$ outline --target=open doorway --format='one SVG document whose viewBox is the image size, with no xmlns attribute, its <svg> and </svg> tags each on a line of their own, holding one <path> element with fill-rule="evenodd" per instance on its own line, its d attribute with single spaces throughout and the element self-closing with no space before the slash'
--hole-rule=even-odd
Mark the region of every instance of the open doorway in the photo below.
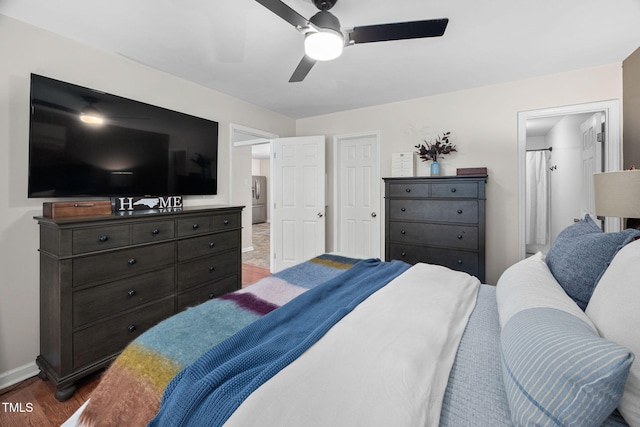
<svg viewBox="0 0 640 427">
<path fill-rule="evenodd" d="M 521 259 L 538 251 L 547 252 L 559 232 L 574 221 L 593 211 L 593 172 L 619 170 L 621 162 L 620 119 L 619 104 L 617 100 L 523 112 L 518 114 L 519 208 L 519 246 Z M 620 229 L 619 219 L 606 218 L 605 231 L 616 231 Z"/>
<path fill-rule="evenodd" d="M 242 225 L 243 229 L 242 238 L 243 266 L 249 266 L 270 271 L 271 253 L 270 237 L 272 233 L 270 221 L 271 209 L 270 202 L 272 189 L 269 178 L 271 174 L 270 157 L 270 148 L 273 140 L 278 139 L 277 135 L 239 125 L 232 124 L 230 128 L 231 132 L 232 156 L 231 161 L 232 167 L 231 204 L 245 206 L 242 213 Z M 256 200 L 256 192 L 260 193 L 259 202 L 266 202 L 259 209 L 265 218 L 254 222 L 254 200 Z M 260 188 L 256 188 L 256 181 L 254 177 L 263 176 L 267 178 Z"/>
<path fill-rule="evenodd" d="M 269 269 L 271 256 L 270 253 L 271 244 L 270 209 L 269 209 L 271 197 L 270 193 L 271 187 L 271 144 L 269 143 L 251 145 L 252 154 L 251 187 L 252 203 L 250 207 L 251 211 L 252 229 L 252 250 L 248 251 L 243 254 L 243 262 L 260 267 Z"/>
</svg>

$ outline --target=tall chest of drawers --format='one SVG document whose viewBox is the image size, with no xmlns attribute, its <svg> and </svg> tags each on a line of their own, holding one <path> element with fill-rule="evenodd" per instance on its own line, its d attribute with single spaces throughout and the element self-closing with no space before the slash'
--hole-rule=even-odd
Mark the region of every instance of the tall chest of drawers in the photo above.
<svg viewBox="0 0 640 427">
<path fill-rule="evenodd" d="M 385 242 L 386 260 L 398 259 L 412 264 L 423 262 L 441 265 L 477 276 L 483 283 L 485 279 L 485 187 L 487 175 L 469 177 L 455 176 L 431 177 L 385 178 Z"/>
<path fill-rule="evenodd" d="M 193 208 L 175 212 L 103 217 L 54 219 L 37 217 L 40 228 L 40 354 L 36 361 L 41 371 L 40 376 L 56 383 L 56 399 L 63 401 L 75 393 L 75 383 L 88 374 L 108 365 L 130 341 L 158 322 L 186 308 L 241 288 L 241 207 L 220 206 L 208 208 Z"/>
</svg>

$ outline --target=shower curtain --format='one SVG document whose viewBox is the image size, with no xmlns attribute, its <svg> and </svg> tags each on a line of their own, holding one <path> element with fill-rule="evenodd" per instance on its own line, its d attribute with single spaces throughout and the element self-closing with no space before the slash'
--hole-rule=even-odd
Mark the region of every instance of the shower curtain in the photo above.
<svg viewBox="0 0 640 427">
<path fill-rule="evenodd" d="M 526 226 L 526 244 L 534 244 L 543 245 L 547 244 L 549 214 L 548 213 L 549 205 L 547 151 L 531 151 L 526 153 L 526 210 L 525 214 Z"/>
</svg>

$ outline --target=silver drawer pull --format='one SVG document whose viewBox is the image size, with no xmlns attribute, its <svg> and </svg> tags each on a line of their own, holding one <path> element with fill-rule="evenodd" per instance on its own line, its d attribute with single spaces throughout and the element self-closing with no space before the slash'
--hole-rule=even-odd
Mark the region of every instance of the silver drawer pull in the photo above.
<svg viewBox="0 0 640 427">
<path fill-rule="evenodd" d="M 102 235 L 97 239 L 101 242 L 105 242 L 108 241 L 108 236 L 106 235 Z"/>
<path fill-rule="evenodd" d="M 223 222 L 224 225 L 227 225 L 231 222 L 227 219 L 225 219 Z"/>
<path fill-rule="evenodd" d="M 451 188 L 451 192 L 454 193 L 458 190 L 455 188 Z"/>
<path fill-rule="evenodd" d="M 199 228 L 199 224 L 196 223 L 192 225 L 192 229 L 195 230 L 197 230 Z"/>
<path fill-rule="evenodd" d="M 401 256 L 405 257 L 406 256 L 406 252 L 401 252 Z"/>
<path fill-rule="evenodd" d="M 126 262 L 130 265 L 133 265 L 137 263 L 135 262 L 137 262 L 135 258 L 131 258 Z"/>
<path fill-rule="evenodd" d="M 208 295 L 208 299 L 214 299 L 215 297 L 216 296 L 212 293 L 211 293 L 209 294 Z"/>
<path fill-rule="evenodd" d="M 463 261 L 459 259 L 458 261 L 457 259 L 457 264 L 460 265 L 464 264 L 463 263 Z"/>
<path fill-rule="evenodd" d="M 457 239 L 461 239 L 464 237 L 461 235 L 457 235 Z"/>
<path fill-rule="evenodd" d="M 212 272 L 216 269 L 215 268 L 214 266 L 210 266 L 209 269 L 210 272 Z"/>
<path fill-rule="evenodd" d="M 160 230 L 156 228 L 157 229 L 153 229 L 151 232 L 152 235 L 156 235 L 160 233 Z"/>
<path fill-rule="evenodd" d="M 463 212 L 463 210 L 462 209 L 458 209 L 457 212 L 458 214 L 462 214 Z"/>
<path fill-rule="evenodd" d="M 411 191 L 411 189 L 410 188 L 406 188 L 405 192 L 406 191 L 408 193 L 412 192 Z"/>
<path fill-rule="evenodd" d="M 406 210 L 405 206 L 404 208 L 403 206 L 401 209 L 402 212 L 405 212 Z"/>
<path fill-rule="evenodd" d="M 210 248 L 212 248 L 216 245 L 215 244 L 214 242 L 210 242 L 209 245 Z"/>
<path fill-rule="evenodd" d="M 130 297 L 134 297 L 132 296 L 136 295 L 136 291 L 132 289 L 128 291 L 127 294 Z"/>
<path fill-rule="evenodd" d="M 131 324 L 127 327 L 127 328 L 129 332 L 133 332 L 138 328 L 135 325 Z"/>
<path fill-rule="evenodd" d="M 406 234 L 406 230 L 401 230 L 401 234 L 405 235 Z"/>
</svg>

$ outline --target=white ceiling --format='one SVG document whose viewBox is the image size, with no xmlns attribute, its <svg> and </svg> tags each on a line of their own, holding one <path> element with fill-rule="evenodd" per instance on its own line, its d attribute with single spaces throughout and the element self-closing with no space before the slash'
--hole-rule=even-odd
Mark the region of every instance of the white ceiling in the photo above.
<svg viewBox="0 0 640 427">
<path fill-rule="evenodd" d="M 339 0 L 331 12 L 339 18 L 343 27 L 446 17 L 450 20 L 444 37 L 364 44 L 347 47 L 342 56 L 334 61 L 317 63 L 302 83 L 287 83 L 303 54 L 303 35 L 286 22 L 253 0 L 112 0 L 106 3 L 83 0 L 0 0 L 0 13 L 109 52 L 115 53 L 155 68 L 294 118 L 301 118 L 577 69 L 621 62 L 640 45 L 640 0 L 484 0 Z M 285 0 L 286 4 L 308 19 L 317 11 L 310 0 Z"/>
</svg>

